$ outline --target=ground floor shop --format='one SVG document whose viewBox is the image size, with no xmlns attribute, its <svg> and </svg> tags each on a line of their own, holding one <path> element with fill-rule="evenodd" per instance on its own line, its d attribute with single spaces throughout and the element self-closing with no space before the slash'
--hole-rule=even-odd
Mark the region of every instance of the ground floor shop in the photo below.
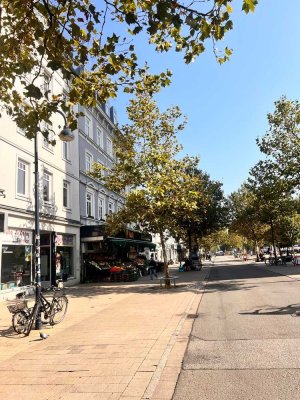
<svg viewBox="0 0 300 400">
<path fill-rule="evenodd" d="M 70 284 L 79 282 L 80 276 L 80 229 L 52 224 L 52 230 L 40 230 L 40 264 L 42 285 L 47 286 L 51 284 L 55 284 L 57 279 L 62 279 Z M 20 288 L 30 284 L 35 278 L 35 270 L 34 261 L 35 257 L 34 240 L 34 231 L 30 229 L 23 229 L 8 225 L 0 235 L 0 298 L 10 291 L 16 291 Z"/>
<path fill-rule="evenodd" d="M 146 233 L 129 229 L 119 232 L 116 236 L 111 236 L 106 233 L 105 225 L 97 225 L 93 226 L 87 226 L 81 227 L 82 274 L 81 279 L 83 282 L 90 281 L 100 281 L 106 279 L 122 280 L 122 276 L 134 276 L 133 270 L 138 269 L 142 274 L 150 255 L 151 251 L 155 250 L 155 245 L 152 241 L 152 236 Z"/>
</svg>

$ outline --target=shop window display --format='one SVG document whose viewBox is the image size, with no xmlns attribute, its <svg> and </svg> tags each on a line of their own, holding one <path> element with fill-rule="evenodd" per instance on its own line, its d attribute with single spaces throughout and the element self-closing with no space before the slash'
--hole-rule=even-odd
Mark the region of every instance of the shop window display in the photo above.
<svg viewBox="0 0 300 400">
<path fill-rule="evenodd" d="M 74 276 L 73 261 L 73 248 L 71 247 L 59 246 L 57 247 L 56 260 L 56 274 L 57 278 L 60 278 L 66 281 L 67 277 Z"/>
<path fill-rule="evenodd" d="M 31 280 L 32 251 L 32 245 L 2 245 L 2 260 L 1 283 L 1 288 L 4 289 L 15 286 L 21 286 L 30 284 Z"/>
</svg>

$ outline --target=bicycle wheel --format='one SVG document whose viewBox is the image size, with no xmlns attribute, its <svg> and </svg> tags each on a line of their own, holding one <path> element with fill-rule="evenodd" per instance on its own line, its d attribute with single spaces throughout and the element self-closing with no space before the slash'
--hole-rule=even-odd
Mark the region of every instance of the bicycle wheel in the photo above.
<svg viewBox="0 0 300 400">
<path fill-rule="evenodd" d="M 66 296 L 62 295 L 64 296 L 57 297 L 53 299 L 52 305 L 52 309 L 50 319 L 50 324 L 52 325 L 60 323 L 64 318 L 67 311 L 68 304 L 68 300 Z"/>
<path fill-rule="evenodd" d="M 23 311 L 25 310 L 22 310 L 15 313 L 12 318 L 12 323 L 14 331 L 19 334 L 25 333 L 28 329 L 28 327 L 30 323 L 30 318 L 31 314 L 29 310 Z"/>
</svg>

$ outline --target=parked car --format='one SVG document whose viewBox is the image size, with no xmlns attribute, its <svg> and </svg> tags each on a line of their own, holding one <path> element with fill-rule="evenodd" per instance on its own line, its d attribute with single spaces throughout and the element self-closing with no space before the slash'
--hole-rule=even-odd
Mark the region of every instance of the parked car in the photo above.
<svg viewBox="0 0 300 400">
<path fill-rule="evenodd" d="M 215 255 L 218 256 L 223 256 L 224 255 L 224 251 L 220 250 L 218 251 L 216 251 Z"/>
</svg>

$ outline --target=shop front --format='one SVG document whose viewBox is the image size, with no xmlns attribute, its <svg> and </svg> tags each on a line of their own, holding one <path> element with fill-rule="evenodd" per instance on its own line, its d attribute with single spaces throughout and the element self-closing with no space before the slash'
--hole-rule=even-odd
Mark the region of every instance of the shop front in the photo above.
<svg viewBox="0 0 300 400">
<path fill-rule="evenodd" d="M 40 236 L 41 237 L 40 241 L 41 267 L 41 280 L 43 285 L 55 285 L 58 279 L 62 279 L 63 281 L 67 281 L 69 277 L 74 277 L 74 256 L 75 240 L 74 236 L 75 235 L 55 232 L 42 232 Z"/>
<path fill-rule="evenodd" d="M 33 271 L 32 270 L 32 231 L 19 229 L 10 229 L 1 234 L 1 265 L 0 274 L 1 290 L 9 289 L 31 284 Z"/>
<path fill-rule="evenodd" d="M 150 254 L 150 251 L 155 249 L 155 245 L 152 241 L 152 236 L 146 233 L 129 229 L 120 232 L 114 236 L 107 235 L 105 229 L 105 225 L 100 225 L 96 226 L 81 226 L 82 265 L 81 281 L 92 280 L 101 280 L 109 275 L 108 271 L 113 267 L 137 266 L 142 267 L 146 258 L 146 254 Z"/>
<path fill-rule="evenodd" d="M 56 279 L 61 279 L 65 281 L 70 277 L 74 277 L 75 273 L 74 272 L 74 235 L 66 234 L 56 234 L 55 239 L 55 273 Z"/>
<path fill-rule="evenodd" d="M 33 231 L 29 230 L 15 229 L 9 229 L 1 234 L 0 241 L 1 260 L 0 277 L 0 290 L 16 288 L 31 284 L 35 279 L 34 263 Z M 74 267 L 75 235 L 62 233 L 41 231 L 40 236 L 40 257 L 41 281 L 43 286 L 47 286 L 56 284 L 57 279 L 62 279 L 65 281 L 69 278 L 73 278 L 75 274 Z"/>
</svg>

